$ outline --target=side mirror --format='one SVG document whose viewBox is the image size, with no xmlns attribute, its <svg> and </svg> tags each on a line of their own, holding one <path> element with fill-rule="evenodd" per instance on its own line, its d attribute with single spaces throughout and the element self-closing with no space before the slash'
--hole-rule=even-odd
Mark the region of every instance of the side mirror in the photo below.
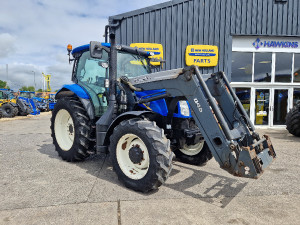
<svg viewBox="0 0 300 225">
<path fill-rule="evenodd" d="M 101 59 L 102 58 L 102 54 L 103 48 L 101 44 L 101 42 L 93 41 L 91 41 L 90 44 L 90 56 L 93 58 Z"/>
</svg>

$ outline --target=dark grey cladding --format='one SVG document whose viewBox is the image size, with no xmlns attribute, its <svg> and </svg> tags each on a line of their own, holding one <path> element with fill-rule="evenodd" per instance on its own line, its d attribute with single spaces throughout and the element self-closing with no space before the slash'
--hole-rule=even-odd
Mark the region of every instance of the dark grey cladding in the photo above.
<svg viewBox="0 0 300 225">
<path fill-rule="evenodd" d="M 184 56 L 186 46 L 192 44 L 202 44 L 217 45 L 219 48 L 219 63 L 217 67 L 211 68 L 203 68 L 201 73 L 209 73 L 221 70 L 230 76 L 231 62 L 232 36 L 237 35 L 280 36 L 300 36 L 300 0 L 289 0 L 285 3 L 275 3 L 275 0 L 174 0 L 126 13 L 110 17 L 110 20 L 119 18 L 123 18 L 121 25 L 117 31 L 117 42 L 128 45 L 134 42 L 142 42 L 159 43 L 163 44 L 166 63 L 165 70 L 185 67 Z"/>
</svg>

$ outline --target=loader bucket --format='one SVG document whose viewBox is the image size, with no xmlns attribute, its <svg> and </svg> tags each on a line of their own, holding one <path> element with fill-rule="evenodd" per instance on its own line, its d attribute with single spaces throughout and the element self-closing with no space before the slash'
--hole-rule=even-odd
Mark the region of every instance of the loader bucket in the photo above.
<svg viewBox="0 0 300 225">
<path fill-rule="evenodd" d="M 243 177 L 254 178 L 258 178 L 264 171 L 273 161 L 276 157 L 276 153 L 275 152 L 269 136 L 263 134 L 263 138 L 257 142 L 250 146 L 244 147 L 242 147 L 242 149 L 239 153 L 238 160 L 236 165 L 234 169 L 234 171 L 228 171 L 230 172 L 234 175 Z"/>
</svg>

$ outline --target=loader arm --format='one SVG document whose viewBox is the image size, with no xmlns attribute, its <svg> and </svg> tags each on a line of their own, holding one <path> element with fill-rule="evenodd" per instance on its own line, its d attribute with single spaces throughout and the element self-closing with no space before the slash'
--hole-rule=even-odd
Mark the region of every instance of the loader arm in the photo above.
<svg viewBox="0 0 300 225">
<path fill-rule="evenodd" d="M 128 85 L 145 90 L 165 89 L 166 91 L 160 98 L 171 97 L 175 97 L 188 100 L 191 108 L 191 112 L 194 119 L 210 149 L 214 157 L 221 167 L 230 173 L 239 176 L 251 178 L 256 178 L 263 173 L 264 169 L 272 162 L 276 155 L 268 135 L 265 135 L 261 138 L 257 134 L 253 125 L 237 97 L 230 86 L 225 74 L 221 72 L 209 75 L 201 75 L 199 71 L 198 67 L 192 66 L 186 68 L 160 72 L 136 77 L 129 79 Z M 156 96 L 156 101 L 160 96 Z"/>
</svg>

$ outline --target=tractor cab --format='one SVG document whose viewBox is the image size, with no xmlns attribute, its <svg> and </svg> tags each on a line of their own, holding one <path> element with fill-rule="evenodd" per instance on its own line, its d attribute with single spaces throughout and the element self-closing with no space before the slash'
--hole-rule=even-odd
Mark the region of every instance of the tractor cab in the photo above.
<svg viewBox="0 0 300 225">
<path fill-rule="evenodd" d="M 14 99 L 15 97 L 12 90 L 8 89 L 0 89 L 0 99 L 8 99 L 6 100 Z"/>
<path fill-rule="evenodd" d="M 110 44 L 108 43 L 101 43 L 102 47 L 101 52 L 101 57 L 97 58 L 91 57 L 90 46 L 89 44 L 77 47 L 73 50 L 68 46 L 69 53 L 71 53 L 74 59 L 74 63 L 72 77 L 72 81 L 84 89 L 91 99 L 95 109 L 95 116 L 100 118 L 107 109 L 108 103 L 110 58 L 109 60 Z M 151 66 L 149 57 L 152 53 L 144 54 L 140 54 L 140 51 L 133 52 L 133 48 L 128 48 L 131 50 L 125 49 L 121 49 L 117 51 L 117 78 L 124 76 L 130 78 L 151 73 Z"/>
<path fill-rule="evenodd" d="M 19 96 L 22 97 L 31 99 L 35 97 L 35 92 L 25 91 L 20 91 L 20 92 Z"/>
</svg>

